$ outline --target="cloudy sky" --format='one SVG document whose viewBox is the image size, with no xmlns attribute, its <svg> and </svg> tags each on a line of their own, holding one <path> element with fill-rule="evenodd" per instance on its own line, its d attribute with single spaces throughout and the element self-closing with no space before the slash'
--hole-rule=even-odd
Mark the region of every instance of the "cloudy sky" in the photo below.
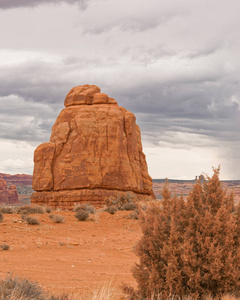
<svg viewBox="0 0 240 300">
<path fill-rule="evenodd" d="M 240 179 L 240 20 L 239 16 L 240 0 L 171 0 L 167 1 L 149 0 L 0 0 L 0 172 L 12 174 L 21 173 L 31 174 L 33 167 L 33 151 L 38 144 L 49 140 L 52 125 L 62 108 L 65 96 L 73 86 L 89 83 L 98 85 L 106 93 L 135 114 L 142 133 L 142 141 L 148 164 L 150 175 L 154 178 L 192 179 L 204 172 L 210 175 L 213 167 L 221 166 L 221 179 Z"/>
</svg>

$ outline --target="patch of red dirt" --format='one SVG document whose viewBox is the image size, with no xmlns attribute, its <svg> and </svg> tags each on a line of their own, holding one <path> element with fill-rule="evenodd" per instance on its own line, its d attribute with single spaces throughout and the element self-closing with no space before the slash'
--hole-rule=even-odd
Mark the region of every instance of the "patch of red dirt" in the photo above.
<svg viewBox="0 0 240 300">
<path fill-rule="evenodd" d="M 22 221 L 20 215 L 15 214 L 11 215 L 4 215 L 4 219 L 0 226 L 0 245 L 4 243 L 10 245 L 10 250 L 0 252 L 0 275 L 3 279 L 7 273 L 12 273 L 17 276 L 27 278 L 37 282 L 42 285 L 45 290 L 58 294 L 65 292 L 78 295 L 90 293 L 94 289 L 100 287 L 110 282 L 119 290 L 123 282 L 135 285 L 135 281 L 132 276 L 131 269 L 138 260 L 133 251 L 134 246 L 141 236 L 141 232 L 138 221 L 126 218 L 130 212 L 117 212 L 114 216 L 104 212 L 98 212 L 94 215 L 90 215 L 91 220 L 81 222 L 76 219 L 73 212 L 53 212 L 63 215 L 66 223 L 58 224 L 49 219 L 47 214 L 41 215 L 34 215 L 40 220 L 40 225 L 29 225 Z"/>
</svg>

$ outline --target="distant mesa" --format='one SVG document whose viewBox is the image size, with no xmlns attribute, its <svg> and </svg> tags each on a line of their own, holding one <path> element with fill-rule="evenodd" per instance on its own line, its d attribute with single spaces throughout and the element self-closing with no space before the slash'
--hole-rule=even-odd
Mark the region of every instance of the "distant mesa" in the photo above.
<svg viewBox="0 0 240 300">
<path fill-rule="evenodd" d="M 10 185 L 8 189 L 7 187 L 7 183 L 4 179 L 0 178 L 0 203 L 3 204 L 15 204 L 19 203 L 18 198 L 18 194 L 15 185 Z"/>
<path fill-rule="evenodd" d="M 5 179 L 9 186 L 10 185 L 15 185 L 19 187 L 30 185 L 32 185 L 32 175 L 20 174 L 13 175 L 2 173 L 0 173 L 0 178 Z"/>
<path fill-rule="evenodd" d="M 111 196 L 123 195 L 130 192 L 140 199 L 155 197 L 152 188 L 152 178 L 149 176 L 145 156 L 142 149 L 140 129 L 136 124 L 136 119 L 133 113 L 118 105 L 116 100 L 101 92 L 100 88 L 94 85 L 84 85 L 72 88 L 67 95 L 64 103 L 65 107 L 60 113 L 53 127 L 50 142 L 43 143 L 36 148 L 34 155 L 33 189 L 36 191 L 31 198 L 32 203 L 44 204 L 65 209 L 71 209 L 76 203 L 89 202 L 97 206 L 102 206 L 106 197 Z"/>
</svg>

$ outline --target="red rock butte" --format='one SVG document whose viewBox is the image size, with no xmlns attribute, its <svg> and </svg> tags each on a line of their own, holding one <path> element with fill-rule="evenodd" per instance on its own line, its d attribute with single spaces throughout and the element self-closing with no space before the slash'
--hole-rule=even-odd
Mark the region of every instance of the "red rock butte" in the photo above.
<svg viewBox="0 0 240 300">
<path fill-rule="evenodd" d="M 136 119 L 133 113 L 118 105 L 115 99 L 109 97 L 105 94 L 100 92 L 100 88 L 94 85 L 85 85 L 72 88 L 65 98 L 65 107 L 60 113 L 53 127 L 50 142 L 44 143 L 37 147 L 34 153 L 33 188 L 36 192 L 31 197 L 32 203 L 44 204 L 56 208 L 71 209 L 78 203 L 89 202 L 97 206 L 103 205 L 106 197 L 122 195 L 130 192 L 139 199 L 143 200 L 154 196 L 152 188 L 152 178 L 149 176 L 145 156 L 142 149 L 140 129 L 136 124 Z"/>
<path fill-rule="evenodd" d="M 18 198 L 18 193 L 15 185 L 10 185 L 8 189 L 7 187 L 7 183 L 4 179 L 0 178 L 0 203 L 7 204 L 14 204 L 19 203 Z"/>
</svg>

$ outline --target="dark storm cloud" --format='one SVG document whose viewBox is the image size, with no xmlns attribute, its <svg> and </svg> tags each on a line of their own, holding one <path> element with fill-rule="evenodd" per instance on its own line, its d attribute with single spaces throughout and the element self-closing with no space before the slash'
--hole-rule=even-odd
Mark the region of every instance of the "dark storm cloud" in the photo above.
<svg viewBox="0 0 240 300">
<path fill-rule="evenodd" d="M 202 140 L 194 139 L 195 144 L 204 142 L 204 137 L 226 141 L 239 140 L 239 131 L 237 127 L 237 121 L 239 117 L 239 104 L 236 99 L 239 99 L 239 84 L 234 80 L 229 81 L 224 74 L 207 73 L 196 75 L 191 78 L 170 78 L 169 80 L 147 81 L 148 73 L 145 78 L 141 78 L 137 88 L 133 84 L 126 88 L 117 85 L 108 88 L 106 80 L 101 86 L 103 91 L 116 98 L 120 105 L 125 107 L 137 115 L 137 122 L 141 128 L 144 138 L 153 144 L 157 144 L 164 141 L 173 145 L 181 142 L 182 137 L 177 132 L 202 136 Z M 0 101 L 5 104 L 1 106 L 1 129 L 0 137 L 4 138 L 39 142 L 49 139 L 51 128 L 58 114 L 63 107 L 64 98 L 72 86 L 86 83 L 81 79 L 86 77 L 86 71 L 75 73 L 77 69 L 81 70 L 82 60 L 69 57 L 58 63 L 52 63 L 35 60 L 17 65 L 0 68 Z M 97 66 L 93 60 L 84 60 L 84 69 L 89 65 Z M 114 70 L 110 72 L 114 75 Z M 103 67 L 99 64 L 99 68 Z"/>
<path fill-rule="evenodd" d="M 61 99 L 66 91 L 68 84 L 66 78 L 62 78 L 61 75 L 59 76 L 58 72 L 62 73 L 62 67 L 57 64 L 52 63 L 48 63 L 41 61 L 32 61 L 20 64 L 16 66 L 0 66 L 0 95 L 3 96 L 16 95 L 28 101 L 46 103 L 53 105 L 58 103 L 59 99 Z"/>
<path fill-rule="evenodd" d="M 62 2 L 68 3 L 71 4 L 80 4 L 78 5 L 82 8 L 85 8 L 87 3 L 87 0 L 1 0 L 0 3 L 0 9 L 6 9 L 24 7 L 33 7 L 38 6 L 44 4 L 58 4 Z"/>
<path fill-rule="evenodd" d="M 1 130 L 0 134 L 0 138 L 11 140 L 26 141 L 34 145 L 44 140 L 49 140 L 49 135 L 51 128 L 54 123 L 55 119 L 55 113 L 54 109 L 50 106 L 46 104 L 37 103 L 25 101 L 24 99 L 14 95 L 11 95 L 7 97 L 0 97 L 0 103 L 1 107 L 0 116 L 0 126 Z"/>
<path fill-rule="evenodd" d="M 155 87 L 146 85 L 138 90 L 128 90 L 126 94 L 123 92 L 119 96 L 129 109 L 139 113 L 143 112 L 151 114 L 156 114 L 164 116 L 167 118 L 183 118 L 206 120 L 210 119 L 215 120 L 223 118 L 231 120 L 237 116 L 239 109 L 239 104 L 232 97 L 238 93 L 238 84 L 236 83 L 229 84 L 228 88 L 221 84 L 221 79 L 220 81 L 207 86 L 204 82 L 193 83 L 189 82 L 184 82 L 160 83 Z"/>
<path fill-rule="evenodd" d="M 23 140 L 28 142 L 34 144 L 49 140 L 51 129 L 59 112 L 63 109 L 63 105 L 64 97 L 72 86 L 72 84 L 68 84 L 68 80 L 58 75 L 60 73 L 65 74 L 62 70 L 63 66 L 57 64 L 40 61 L 31 61 L 31 62 L 19 64 L 15 66 L 0 66 L 0 104 L 1 108 L 0 115 L 0 138 L 15 140 Z"/>
<path fill-rule="evenodd" d="M 194 136 L 191 140 L 186 140 L 185 146 L 189 142 L 189 147 L 199 143 L 200 147 L 204 141 L 204 136 L 209 139 L 206 143 L 211 144 L 211 139 L 214 143 L 224 141 L 239 141 L 239 122 L 240 118 L 239 93 L 239 84 L 233 80 L 232 82 L 228 82 L 228 78 L 220 74 L 209 81 L 208 77 L 196 81 L 192 80 L 183 80 L 163 82 L 159 81 L 159 84 L 144 84 L 137 89 L 133 88 L 118 92 L 116 97 L 123 106 L 136 113 L 138 122 L 141 128 L 144 139 L 156 145 L 161 141 L 171 141 L 172 147 L 175 144 L 179 146 L 180 140 L 177 134 L 169 136 L 170 132 L 187 134 L 198 135 L 199 139 Z"/>
</svg>

